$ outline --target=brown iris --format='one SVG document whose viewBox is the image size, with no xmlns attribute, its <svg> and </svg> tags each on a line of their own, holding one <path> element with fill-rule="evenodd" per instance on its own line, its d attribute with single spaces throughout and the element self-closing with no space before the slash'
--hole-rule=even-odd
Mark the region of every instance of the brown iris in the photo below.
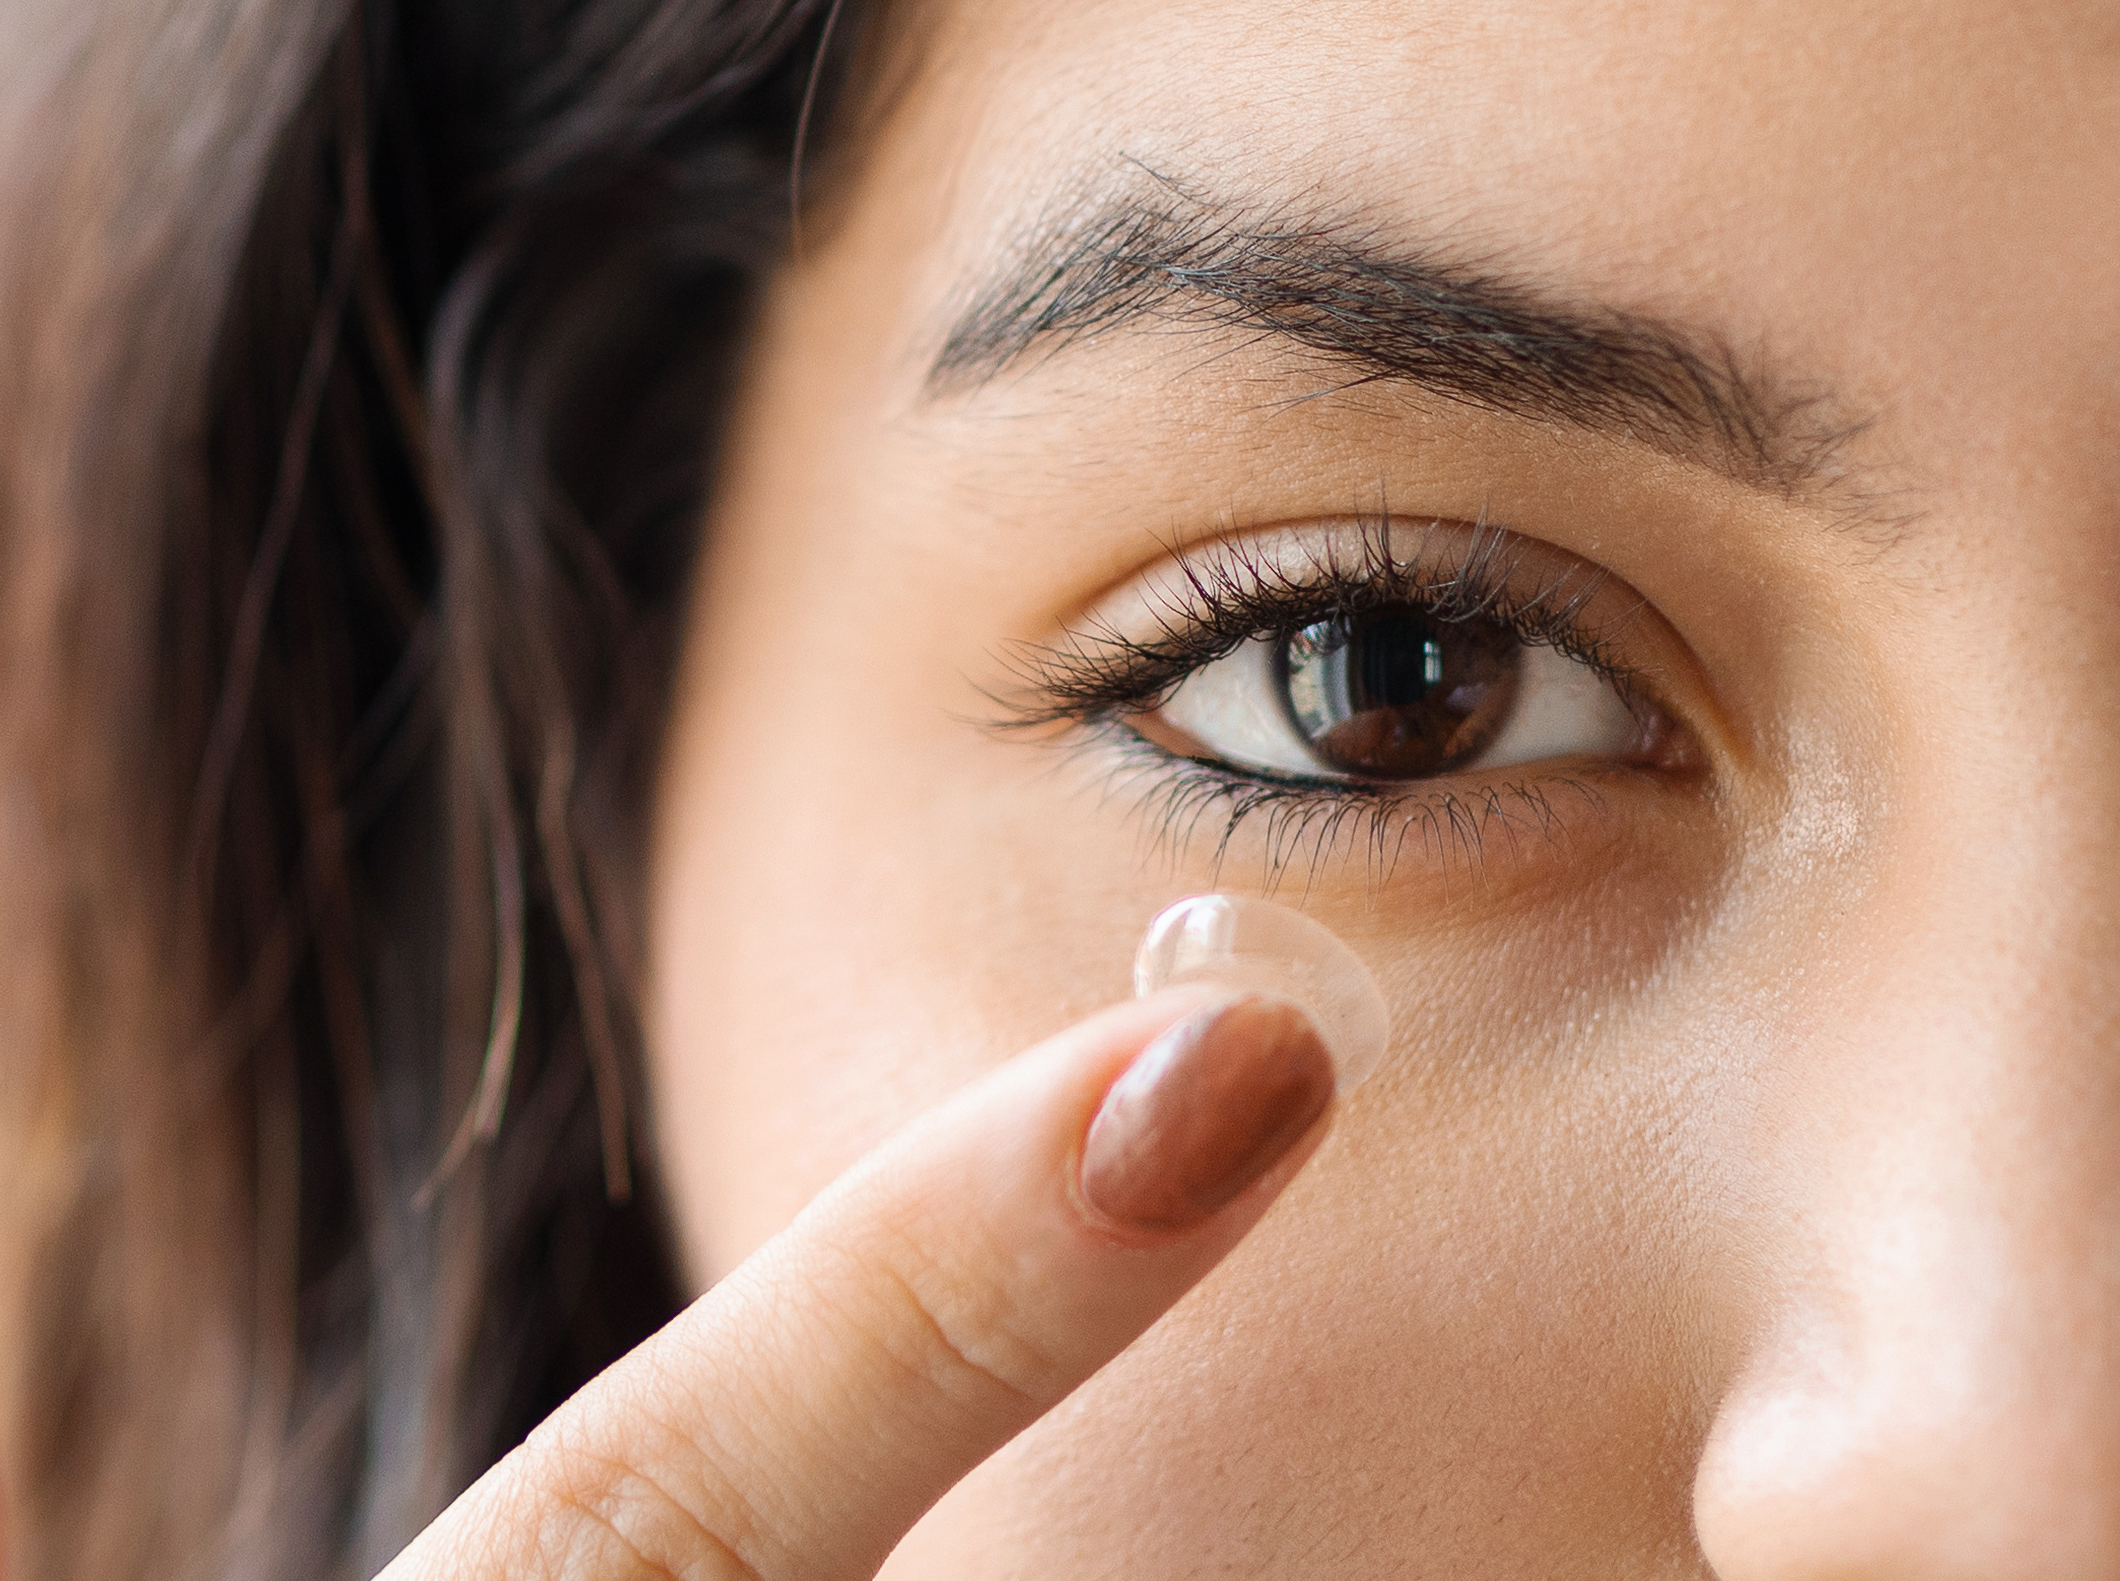
<svg viewBox="0 0 2120 1581">
<path fill-rule="evenodd" d="M 1287 637 L 1277 660 L 1282 693 L 1295 728 L 1322 763 L 1337 772 L 1377 779 L 1423 779 L 1467 765 L 1492 741 L 1513 710 L 1523 649 L 1520 641 L 1502 629 L 1479 620 L 1443 620 L 1414 609 L 1394 609 L 1321 621 Z"/>
</svg>

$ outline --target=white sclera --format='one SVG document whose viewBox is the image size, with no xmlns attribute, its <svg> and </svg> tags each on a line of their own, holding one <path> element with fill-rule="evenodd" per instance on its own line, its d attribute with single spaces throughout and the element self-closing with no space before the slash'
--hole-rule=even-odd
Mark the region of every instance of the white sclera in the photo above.
<svg viewBox="0 0 2120 1581">
<path fill-rule="evenodd" d="M 1389 1013 L 1383 995 L 1360 958 L 1328 928 L 1303 914 L 1263 900 L 1207 894 L 1182 900 L 1163 910 L 1151 923 L 1135 957 L 1134 984 L 1137 997 L 1187 983 L 1210 983 L 1283 995 L 1308 1010 L 1329 1043 L 1337 1065 L 1337 1091 L 1345 1095 L 1374 1070 L 1389 1039 Z"/>
</svg>

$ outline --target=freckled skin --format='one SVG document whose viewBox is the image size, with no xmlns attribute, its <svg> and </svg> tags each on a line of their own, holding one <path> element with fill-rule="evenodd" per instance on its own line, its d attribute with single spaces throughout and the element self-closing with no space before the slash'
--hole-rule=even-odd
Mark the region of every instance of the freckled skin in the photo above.
<svg viewBox="0 0 2120 1581">
<path fill-rule="evenodd" d="M 1355 944 L 1393 1001 L 1394 1050 L 1266 1224 L 1141 1343 L 934 1509 L 886 1572 L 902 1579 L 1117 1577 L 2111 1577 L 2120 1552 L 2120 752 L 2120 14 L 2107 4 L 1608 2 L 985 1 L 929 5 L 893 37 L 905 85 L 767 310 L 730 445 L 660 804 L 652 1002 L 661 1141 L 687 1247 L 702 1282 L 744 1256 L 869 1145 L 1003 1056 L 1124 992 L 1138 931 L 1171 898 L 1217 886 L 1262 893 L 1274 853 L 1265 829 L 1160 831 L 1107 759 L 980 728 L 1007 654 L 1159 565 L 1173 544 L 1375 512 L 1500 524 L 1612 572 L 1654 606 L 1635 655 L 1702 750 L 1697 774 L 1557 777 L 1550 828 L 1501 818 L 1469 840 L 1411 840 L 1385 872 L 1357 844 L 1289 852 L 1277 889 Z M 1326 398 L 1288 358 L 1187 332 L 1119 333 L 941 401 L 922 382 L 957 289 L 1054 194 L 1129 159 L 1360 212 L 1379 233 L 1434 238 L 1566 297 L 1698 325 L 1866 418 L 1817 496 L 1751 489 L 1628 440 L 1367 389 Z"/>
</svg>

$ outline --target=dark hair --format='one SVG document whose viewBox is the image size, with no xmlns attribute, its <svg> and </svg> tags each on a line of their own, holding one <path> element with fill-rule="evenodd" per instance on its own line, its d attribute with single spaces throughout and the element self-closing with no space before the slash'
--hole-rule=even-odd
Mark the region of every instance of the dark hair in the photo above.
<svg viewBox="0 0 2120 1581">
<path fill-rule="evenodd" d="M 12 132 L 0 277 L 1 882 L 14 993 L 0 1066 L 0 1288 L 22 1297 L 0 1326 L 9 1374 L 1 1525 L 9 1577 L 368 1574 L 560 1398 L 670 1315 L 681 1292 L 642 1136 L 635 1001 L 645 809 L 718 421 L 756 284 L 784 246 L 793 154 L 833 29 L 826 0 L 286 0 L 107 7 L 48 46 L 46 75 Z"/>
</svg>

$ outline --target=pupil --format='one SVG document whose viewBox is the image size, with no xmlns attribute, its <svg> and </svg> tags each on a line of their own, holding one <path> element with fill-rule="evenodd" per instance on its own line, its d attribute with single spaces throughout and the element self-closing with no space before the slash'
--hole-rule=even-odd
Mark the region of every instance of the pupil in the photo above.
<svg viewBox="0 0 2120 1581">
<path fill-rule="evenodd" d="M 1438 620 L 1417 609 L 1397 609 L 1318 622 L 1287 637 L 1281 655 L 1283 693 L 1292 722 L 1321 761 L 1336 771 L 1383 779 L 1422 779 L 1462 766 L 1484 748 L 1508 719 L 1522 646 L 1504 630 L 1483 622 Z"/>
</svg>

